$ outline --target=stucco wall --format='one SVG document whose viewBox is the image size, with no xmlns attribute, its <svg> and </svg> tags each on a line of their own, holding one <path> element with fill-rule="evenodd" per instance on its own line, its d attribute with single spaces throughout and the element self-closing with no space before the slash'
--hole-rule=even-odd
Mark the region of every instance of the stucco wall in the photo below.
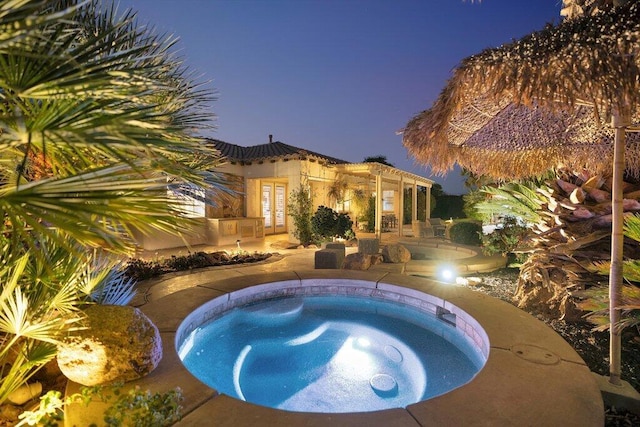
<svg viewBox="0 0 640 427">
<path fill-rule="evenodd" d="M 150 235 L 145 235 L 136 229 L 134 232 L 134 237 L 138 245 L 144 249 L 149 251 L 171 248 L 198 245 L 205 244 L 207 239 L 206 226 L 206 218 L 198 218 L 195 225 L 188 228 L 185 226 L 182 236 L 175 236 L 165 232 L 157 231 Z"/>
</svg>

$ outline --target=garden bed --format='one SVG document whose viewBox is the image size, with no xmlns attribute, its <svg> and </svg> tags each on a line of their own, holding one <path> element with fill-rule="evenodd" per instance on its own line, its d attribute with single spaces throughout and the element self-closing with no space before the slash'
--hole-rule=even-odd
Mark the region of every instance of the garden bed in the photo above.
<svg viewBox="0 0 640 427">
<path fill-rule="evenodd" d="M 166 259 L 153 261 L 138 259 L 132 259 L 127 263 L 126 272 L 127 276 L 137 281 L 140 281 L 160 276 L 167 273 L 190 270 L 192 269 L 210 267 L 260 262 L 269 258 L 273 255 L 270 253 L 239 251 L 230 253 L 226 251 L 216 251 L 214 252 L 197 252 L 184 256 L 172 256 Z"/>
<path fill-rule="evenodd" d="M 551 327 L 569 343 L 583 359 L 592 372 L 602 375 L 609 375 L 609 333 L 593 331 L 593 325 L 587 322 L 568 322 L 557 319 L 548 318 L 538 313 L 531 314 Z M 473 290 L 487 294 L 513 304 L 513 297 L 516 291 L 519 269 L 506 268 L 491 273 L 479 274 L 482 280 L 481 284 L 474 286 L 468 286 Z M 640 390 L 640 336 L 636 329 L 628 329 L 622 335 L 622 379 L 630 383 L 636 390 Z M 612 407 L 606 407 L 606 427 L 621 426 L 640 426 L 640 415 L 624 411 L 620 411 Z"/>
</svg>

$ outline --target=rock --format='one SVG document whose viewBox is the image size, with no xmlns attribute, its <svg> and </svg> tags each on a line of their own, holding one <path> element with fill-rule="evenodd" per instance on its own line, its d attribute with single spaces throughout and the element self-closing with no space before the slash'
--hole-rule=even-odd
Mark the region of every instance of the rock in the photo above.
<svg viewBox="0 0 640 427">
<path fill-rule="evenodd" d="M 479 277 L 457 277 L 455 281 L 456 285 L 471 286 L 477 286 L 481 284 L 482 284 L 482 279 Z"/>
<path fill-rule="evenodd" d="M 129 381 L 143 377 L 156 368 L 162 357 L 162 344 L 159 331 L 147 316 L 136 308 L 128 306 L 94 305 L 85 310 L 86 318 L 82 324 L 88 328 L 75 331 L 63 339 L 63 343 L 59 345 L 57 359 L 59 367 L 66 377 L 73 381 L 86 386 L 100 385 L 123 381 Z"/>
<path fill-rule="evenodd" d="M 610 227 L 612 223 L 612 215 L 610 214 L 606 214 L 608 215 L 603 215 L 597 218 L 594 222 L 594 226 L 597 227 L 603 228 L 608 227 Z"/>
<path fill-rule="evenodd" d="M 358 240 L 355 238 L 353 238 L 349 240 L 345 243 L 346 246 L 351 247 L 357 247 L 358 245 Z"/>
<path fill-rule="evenodd" d="M 304 246 L 293 243 L 291 243 L 287 240 L 278 240 L 280 241 L 271 242 L 270 247 L 276 249 L 304 249 Z"/>
<path fill-rule="evenodd" d="M 344 248 L 342 249 L 334 249 L 326 248 L 315 252 L 314 259 L 315 262 L 314 267 L 316 269 L 338 269 L 342 268 L 345 256 Z"/>
<path fill-rule="evenodd" d="M 65 382 L 66 379 L 60 370 L 56 360 L 54 359 L 45 364 L 39 369 L 34 374 L 31 379 L 43 383 L 45 388 L 57 382 L 62 378 Z"/>
<path fill-rule="evenodd" d="M 467 282 L 468 280 L 469 285 L 473 286 L 477 286 L 483 283 L 483 282 L 482 278 L 478 277 L 467 277 Z"/>
<path fill-rule="evenodd" d="M 5 426 L 13 426 L 19 423 L 19 415 L 25 410 L 11 404 L 7 403 L 0 405 L 0 425 Z"/>
<path fill-rule="evenodd" d="M 34 399 L 38 398 L 42 392 L 42 384 L 39 382 L 28 384 L 24 384 L 8 395 L 7 400 L 13 404 L 18 405 L 22 405 L 27 402 Z"/>
<path fill-rule="evenodd" d="M 409 250 L 404 246 L 400 244 L 390 244 L 383 247 L 382 252 L 383 257 L 385 262 L 390 263 L 405 263 L 411 260 L 411 254 Z"/>
<path fill-rule="evenodd" d="M 346 248 L 346 247 L 344 243 L 340 242 L 329 242 L 325 244 L 324 249 L 333 249 L 340 250 L 343 254 L 344 256 Z"/>
<path fill-rule="evenodd" d="M 371 256 L 370 254 L 371 265 L 376 265 L 381 264 L 384 262 L 384 258 L 382 254 L 372 254 Z"/>
<path fill-rule="evenodd" d="M 457 277 L 455 281 L 456 284 L 459 285 L 464 286 L 468 286 L 469 284 L 469 280 L 463 277 Z"/>
<path fill-rule="evenodd" d="M 218 251 L 214 252 L 205 254 L 205 256 L 209 264 L 213 266 L 221 264 L 230 260 L 229 256 L 226 252 L 222 251 Z"/>
<path fill-rule="evenodd" d="M 357 270 L 367 270 L 371 265 L 371 255 L 366 254 L 362 253 L 354 253 L 346 256 L 344 260 L 343 267 L 344 269 Z"/>
</svg>

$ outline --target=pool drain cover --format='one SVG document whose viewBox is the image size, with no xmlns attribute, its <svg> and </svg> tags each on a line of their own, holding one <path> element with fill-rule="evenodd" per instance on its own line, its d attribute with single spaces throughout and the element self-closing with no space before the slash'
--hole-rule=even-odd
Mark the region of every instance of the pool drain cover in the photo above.
<svg viewBox="0 0 640 427">
<path fill-rule="evenodd" d="M 557 355 L 545 348 L 527 344 L 517 344 L 511 347 L 511 352 L 523 359 L 533 363 L 548 365 L 553 365 L 559 363 L 560 359 Z"/>
<path fill-rule="evenodd" d="M 401 352 L 395 347 L 391 345 L 386 345 L 384 349 L 384 352 L 387 357 L 391 360 L 396 363 L 400 363 L 403 361 L 403 357 Z"/>
<path fill-rule="evenodd" d="M 375 374 L 370 380 L 370 384 L 374 391 L 378 394 L 382 396 L 386 396 L 393 395 L 397 393 L 397 383 L 395 379 L 391 376 L 387 374 Z"/>
</svg>

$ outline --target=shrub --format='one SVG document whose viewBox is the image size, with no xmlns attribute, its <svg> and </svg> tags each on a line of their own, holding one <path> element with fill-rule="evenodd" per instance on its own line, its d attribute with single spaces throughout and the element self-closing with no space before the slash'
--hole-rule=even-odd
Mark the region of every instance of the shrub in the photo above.
<svg viewBox="0 0 640 427">
<path fill-rule="evenodd" d="M 313 240 L 313 234 L 311 226 L 312 210 L 312 206 L 313 204 L 309 186 L 302 183 L 299 188 L 290 192 L 288 207 L 289 214 L 293 219 L 295 229 L 293 233 L 295 237 L 299 239 L 301 245 L 308 246 Z"/>
<path fill-rule="evenodd" d="M 366 209 L 362 216 L 361 216 L 359 221 L 366 222 L 366 226 L 365 231 L 370 233 L 375 231 L 375 207 L 376 203 L 375 197 L 371 196 L 368 201 Z"/>
<path fill-rule="evenodd" d="M 157 277 L 169 271 L 164 268 L 164 264 L 159 262 L 147 261 L 140 259 L 133 259 L 128 261 L 126 268 L 126 276 L 139 281 Z"/>
<path fill-rule="evenodd" d="M 40 397 L 40 405 L 32 411 L 25 411 L 19 416 L 21 420 L 17 426 L 31 425 L 58 426 L 58 421 L 62 421 L 65 408 L 74 403 L 83 403 L 88 406 L 95 398 L 97 402 L 107 403 L 109 407 L 104 411 L 104 421 L 106 426 L 155 426 L 160 427 L 172 425 L 181 419 L 183 409 L 181 403 L 184 399 L 181 389 L 177 388 L 164 392 L 152 392 L 148 390 L 143 391 L 138 386 L 123 393 L 121 384 L 116 384 L 111 387 L 100 386 L 82 387 L 80 392 L 63 398 L 59 391 L 52 390 Z"/>
<path fill-rule="evenodd" d="M 339 213 L 330 208 L 323 206 L 319 206 L 319 207 L 311 219 L 311 226 L 314 237 L 318 240 L 323 241 L 331 240 L 336 237 L 341 238 L 349 238 L 353 237 L 352 227 L 353 223 L 348 215 L 346 214 Z"/>
<path fill-rule="evenodd" d="M 452 242 L 460 244 L 477 246 L 481 245 L 482 228 L 481 224 L 476 222 L 465 221 L 463 222 L 459 222 L 452 225 L 449 231 L 450 238 Z"/>
<path fill-rule="evenodd" d="M 505 255 L 513 254 L 516 249 L 521 245 L 529 230 L 513 216 L 506 216 L 503 221 L 503 227 L 497 228 L 491 233 L 483 237 L 483 253 L 491 255 L 498 253 Z M 522 257 L 515 256 L 515 261 L 523 261 Z"/>
<path fill-rule="evenodd" d="M 262 261 L 271 257 L 271 253 L 261 253 L 257 252 L 251 253 L 242 250 L 229 253 L 225 251 L 207 252 L 198 252 L 182 256 L 171 256 L 170 258 L 153 261 L 147 261 L 140 259 L 132 259 L 127 262 L 125 273 L 126 277 L 139 281 L 157 277 L 167 273 L 182 271 L 213 266 L 247 263 Z"/>
</svg>

